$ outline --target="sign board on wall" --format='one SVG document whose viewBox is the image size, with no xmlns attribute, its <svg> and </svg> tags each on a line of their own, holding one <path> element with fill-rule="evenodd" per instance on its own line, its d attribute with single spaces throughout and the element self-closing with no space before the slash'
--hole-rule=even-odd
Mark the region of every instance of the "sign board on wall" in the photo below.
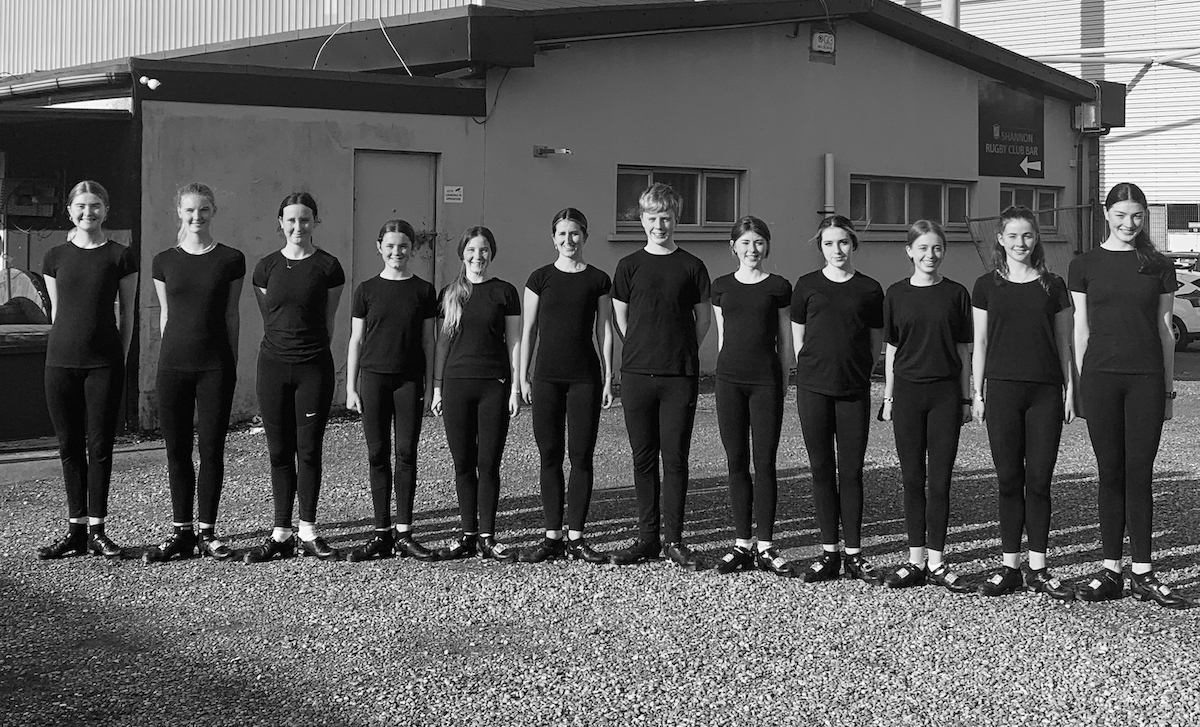
<svg viewBox="0 0 1200 727">
<path fill-rule="evenodd" d="M 464 188 L 461 186 L 444 186 L 443 199 L 443 203 L 448 203 L 459 204 L 463 203 L 464 197 Z"/>
<path fill-rule="evenodd" d="M 1044 97 L 1032 95 L 997 82 L 981 81 L 979 85 L 979 176 L 1043 179 L 1045 166 Z"/>
</svg>

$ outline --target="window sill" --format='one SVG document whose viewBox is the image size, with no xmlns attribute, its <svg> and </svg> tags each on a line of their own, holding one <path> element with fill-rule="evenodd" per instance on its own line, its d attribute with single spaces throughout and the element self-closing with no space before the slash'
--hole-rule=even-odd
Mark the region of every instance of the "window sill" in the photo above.
<svg viewBox="0 0 1200 727">
<path fill-rule="evenodd" d="M 723 243 L 728 244 L 728 230 L 714 230 L 676 231 L 674 238 L 677 243 Z M 607 241 L 614 243 L 631 243 L 646 244 L 646 236 L 643 231 L 618 231 L 607 236 Z"/>
<path fill-rule="evenodd" d="M 881 229 L 876 225 L 873 229 L 857 232 L 861 242 L 907 243 L 908 226 L 892 226 Z M 947 243 L 973 243 L 973 239 L 969 231 L 965 229 L 950 229 L 945 231 Z"/>
</svg>

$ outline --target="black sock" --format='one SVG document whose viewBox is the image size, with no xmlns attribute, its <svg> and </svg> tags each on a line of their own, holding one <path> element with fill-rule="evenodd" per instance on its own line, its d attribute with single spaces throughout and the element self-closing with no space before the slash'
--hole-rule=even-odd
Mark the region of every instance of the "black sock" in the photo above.
<svg viewBox="0 0 1200 727">
<path fill-rule="evenodd" d="M 86 533 L 87 529 L 86 523 L 68 522 L 68 536 L 80 536 Z"/>
<path fill-rule="evenodd" d="M 105 531 L 105 526 L 103 522 L 98 524 L 89 524 L 87 527 L 87 532 L 91 535 L 102 535 Z"/>
</svg>

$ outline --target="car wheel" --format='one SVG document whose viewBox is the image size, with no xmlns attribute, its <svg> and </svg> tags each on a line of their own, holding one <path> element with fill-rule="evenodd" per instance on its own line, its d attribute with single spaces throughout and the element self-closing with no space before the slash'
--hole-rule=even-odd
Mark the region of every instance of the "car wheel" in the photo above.
<svg viewBox="0 0 1200 727">
<path fill-rule="evenodd" d="M 1175 341 L 1175 351 L 1185 351 L 1190 342 L 1190 336 L 1182 322 L 1179 318 L 1173 316 L 1171 328 L 1173 337 Z"/>
</svg>

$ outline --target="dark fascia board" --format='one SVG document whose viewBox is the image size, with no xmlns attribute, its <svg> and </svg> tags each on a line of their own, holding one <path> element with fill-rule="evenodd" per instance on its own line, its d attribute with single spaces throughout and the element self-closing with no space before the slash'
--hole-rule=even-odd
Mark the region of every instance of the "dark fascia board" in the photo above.
<svg viewBox="0 0 1200 727">
<path fill-rule="evenodd" d="M 302 70 L 176 61 L 159 61 L 131 57 L 129 64 L 134 79 L 144 76 L 160 81 L 157 90 L 135 83 L 135 98 L 140 101 L 154 100 L 222 104 L 466 116 L 483 116 L 486 112 L 485 85 L 482 81 L 400 77 L 380 74 Z"/>
<path fill-rule="evenodd" d="M 119 110 L 84 109 L 52 109 L 37 107 L 31 107 L 11 106 L 0 104 L 0 124 L 15 123 L 41 123 L 71 120 L 92 123 L 129 122 L 132 117 L 130 112 Z"/>
</svg>

